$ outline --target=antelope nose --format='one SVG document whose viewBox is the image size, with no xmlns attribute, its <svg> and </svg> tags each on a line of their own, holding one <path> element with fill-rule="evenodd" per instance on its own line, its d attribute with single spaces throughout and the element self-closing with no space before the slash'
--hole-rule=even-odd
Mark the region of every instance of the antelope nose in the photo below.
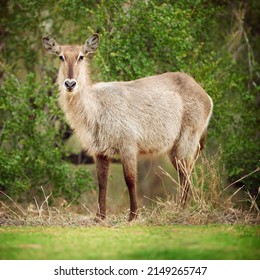
<svg viewBox="0 0 260 280">
<path fill-rule="evenodd" d="M 69 91 L 73 91 L 73 90 L 75 87 L 77 83 L 75 79 L 66 79 L 64 82 L 64 84 L 65 88 Z"/>
</svg>

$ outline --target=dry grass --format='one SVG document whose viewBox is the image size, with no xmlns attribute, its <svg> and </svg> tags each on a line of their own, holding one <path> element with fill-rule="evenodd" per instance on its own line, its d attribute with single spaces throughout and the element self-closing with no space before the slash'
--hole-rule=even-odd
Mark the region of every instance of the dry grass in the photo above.
<svg viewBox="0 0 260 280">
<path fill-rule="evenodd" d="M 223 182 L 222 170 L 217 165 L 218 159 L 210 161 L 204 157 L 201 157 L 201 163 L 198 164 L 189 179 L 191 187 L 188 199 L 185 208 L 181 207 L 179 202 L 180 190 L 178 179 L 175 179 L 163 169 L 161 167 L 161 175 L 170 178 L 175 189 L 175 194 L 167 194 L 167 199 L 158 198 L 152 201 L 152 206 L 147 208 L 144 207 L 139 210 L 139 215 L 137 220 L 131 224 L 154 225 L 187 224 L 195 225 L 214 224 L 260 224 L 260 211 L 256 201 L 259 194 L 259 190 L 257 197 L 252 197 L 251 193 L 247 193 L 247 206 L 246 210 L 241 207 L 236 207 L 233 198 L 239 192 L 243 192 L 242 188 L 230 190 L 237 181 L 225 187 L 225 182 Z M 108 215 L 107 220 L 98 224 L 94 221 L 95 213 L 91 212 L 88 207 L 81 203 L 75 212 L 75 204 L 71 203 L 62 205 L 58 207 L 49 206 L 49 200 L 52 194 L 46 194 L 42 187 L 43 200 L 39 201 L 34 197 L 32 202 L 26 206 L 22 206 L 16 203 L 11 197 L 0 191 L 1 196 L 6 199 L 0 199 L 0 226 L 6 225 L 29 226 L 112 226 L 116 226 L 128 224 L 127 219 L 128 213 L 116 215 Z M 242 178 L 246 177 L 260 170 L 259 168 Z"/>
<path fill-rule="evenodd" d="M 169 174 L 165 170 L 161 169 L 162 173 L 173 181 L 173 185 L 177 187 L 175 195 L 169 195 L 165 201 L 158 197 L 154 202 L 154 206 L 152 210 L 145 210 L 143 215 L 145 223 L 157 224 L 188 224 L 197 225 L 217 223 L 218 224 L 260 224 L 260 211 L 256 201 L 260 193 L 260 187 L 258 190 L 258 194 L 255 198 L 248 192 L 244 193 L 247 198 L 243 201 L 243 205 L 247 205 L 246 210 L 241 206 L 237 206 L 233 199 L 239 192 L 244 192 L 243 187 L 237 188 L 232 188 L 234 184 L 251 175 L 256 172 L 260 171 L 259 167 L 247 175 L 225 187 L 225 183 L 221 175 L 224 171 L 216 164 L 220 159 L 209 160 L 205 157 L 201 155 L 201 163 L 197 165 L 195 169 L 189 178 L 190 186 L 190 190 L 185 209 L 180 205 L 181 187 L 178 180 L 177 181 Z"/>
</svg>

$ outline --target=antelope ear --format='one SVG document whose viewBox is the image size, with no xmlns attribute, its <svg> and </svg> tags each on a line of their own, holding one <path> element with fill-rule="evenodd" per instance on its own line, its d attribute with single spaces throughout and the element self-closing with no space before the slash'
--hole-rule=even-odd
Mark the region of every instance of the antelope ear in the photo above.
<svg viewBox="0 0 260 280">
<path fill-rule="evenodd" d="M 100 39 L 99 35 L 96 33 L 91 36 L 91 37 L 87 39 L 83 47 L 83 52 L 86 53 L 94 53 L 98 47 L 100 40 Z"/>
<path fill-rule="evenodd" d="M 60 45 L 50 36 L 44 36 L 42 39 L 42 43 L 44 48 L 47 52 L 52 53 L 59 55 L 61 50 L 60 49 Z"/>
</svg>

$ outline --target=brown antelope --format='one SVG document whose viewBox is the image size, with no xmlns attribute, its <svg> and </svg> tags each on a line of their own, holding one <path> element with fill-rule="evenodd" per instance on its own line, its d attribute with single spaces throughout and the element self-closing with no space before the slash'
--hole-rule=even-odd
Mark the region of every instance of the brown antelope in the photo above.
<svg viewBox="0 0 260 280">
<path fill-rule="evenodd" d="M 60 93 L 59 101 L 68 121 L 87 152 L 95 157 L 99 191 L 97 219 L 104 219 L 106 215 L 106 198 L 107 182 L 110 158 L 116 155 L 120 155 L 125 181 L 128 188 L 130 199 L 130 211 L 129 220 L 134 219 L 137 215 L 136 185 L 137 163 L 137 157 L 141 155 L 155 155 L 167 153 L 173 165 L 178 172 L 182 189 L 180 200 L 181 205 L 185 204 L 190 184 L 189 177 L 194 162 L 205 145 L 207 127 L 211 116 L 213 105 L 212 100 L 198 83 L 187 74 L 178 72 L 171 72 L 130 81 L 103 82 L 94 84 L 90 81 L 89 68 L 86 57 L 90 53 L 96 52 L 100 39 L 98 34 L 94 34 L 82 45 L 59 45 L 51 36 L 45 36 L 42 40 L 44 49 L 59 56 L 61 62 L 58 74 L 58 81 Z"/>
</svg>

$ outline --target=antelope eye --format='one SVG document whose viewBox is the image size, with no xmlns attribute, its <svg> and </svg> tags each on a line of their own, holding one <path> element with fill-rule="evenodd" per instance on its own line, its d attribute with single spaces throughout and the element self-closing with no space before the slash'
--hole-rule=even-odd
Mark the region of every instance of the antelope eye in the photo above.
<svg viewBox="0 0 260 280">
<path fill-rule="evenodd" d="M 64 58 L 61 54 L 59 57 L 60 61 L 64 62 Z"/>
<path fill-rule="evenodd" d="M 78 59 L 80 61 L 84 59 L 84 56 L 82 55 L 80 55 Z"/>
</svg>

